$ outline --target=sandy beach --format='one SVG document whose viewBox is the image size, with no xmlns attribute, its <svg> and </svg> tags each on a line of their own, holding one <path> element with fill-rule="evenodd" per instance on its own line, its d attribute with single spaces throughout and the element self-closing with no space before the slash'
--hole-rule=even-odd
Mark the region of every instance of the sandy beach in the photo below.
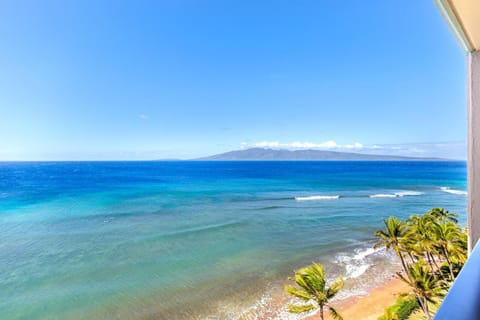
<svg viewBox="0 0 480 320">
<path fill-rule="evenodd" d="M 389 280 L 382 286 L 372 289 L 367 296 L 353 297 L 340 302 L 334 305 L 344 319 L 369 320 L 375 320 L 384 313 L 384 309 L 395 303 L 396 300 L 399 294 L 408 292 L 409 288 L 405 283 L 398 279 L 394 278 Z M 319 319 L 318 312 L 317 314 L 306 317 L 305 320 L 310 320 Z M 326 318 L 328 320 L 332 319 L 327 313 Z"/>
</svg>

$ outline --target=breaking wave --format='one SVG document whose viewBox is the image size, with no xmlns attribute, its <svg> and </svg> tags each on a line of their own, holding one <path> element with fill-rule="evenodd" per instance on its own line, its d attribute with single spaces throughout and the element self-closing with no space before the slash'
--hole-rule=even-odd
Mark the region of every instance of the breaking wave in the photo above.
<svg viewBox="0 0 480 320">
<path fill-rule="evenodd" d="M 394 198 L 398 197 L 394 194 L 376 194 L 372 195 L 369 195 L 369 198 Z"/>
<path fill-rule="evenodd" d="M 423 192 L 413 191 L 402 191 L 389 194 L 391 193 L 385 194 L 374 194 L 369 196 L 369 198 L 393 198 L 409 196 L 416 196 L 423 195 Z"/>
<path fill-rule="evenodd" d="M 452 189 L 449 187 L 440 187 L 440 190 L 447 193 L 458 195 L 466 195 L 468 194 L 467 191 L 462 190 Z"/>
</svg>

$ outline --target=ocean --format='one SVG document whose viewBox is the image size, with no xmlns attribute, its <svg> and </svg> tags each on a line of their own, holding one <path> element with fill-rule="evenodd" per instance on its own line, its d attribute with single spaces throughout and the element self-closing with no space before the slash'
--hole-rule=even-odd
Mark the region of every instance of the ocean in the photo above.
<svg viewBox="0 0 480 320">
<path fill-rule="evenodd" d="M 382 228 L 382 219 L 392 215 L 405 218 L 414 213 L 423 214 L 433 207 L 443 207 L 460 215 L 460 224 L 466 224 L 466 162 L 335 162 L 200 162 L 178 161 L 174 162 L 24 162 L 0 163 L 0 316 L 4 319 L 296 319 L 284 310 L 289 298 L 282 290 L 294 270 L 315 261 L 324 264 L 329 278 L 344 275 L 347 284 L 338 299 L 365 294 L 371 286 L 382 283 L 398 266 L 389 252 L 373 249 L 375 230 Z"/>
</svg>

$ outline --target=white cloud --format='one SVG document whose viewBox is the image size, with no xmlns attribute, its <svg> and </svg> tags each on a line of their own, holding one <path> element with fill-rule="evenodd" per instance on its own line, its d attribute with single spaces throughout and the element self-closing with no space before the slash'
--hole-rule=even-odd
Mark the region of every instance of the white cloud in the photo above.
<svg viewBox="0 0 480 320">
<path fill-rule="evenodd" d="M 362 149 L 365 147 L 360 143 L 356 142 L 352 144 L 348 144 L 344 146 L 345 148 L 350 149 Z"/>
<path fill-rule="evenodd" d="M 319 143 L 304 141 L 295 141 L 288 143 L 284 143 L 277 141 L 242 142 L 241 147 L 243 149 L 255 147 L 264 148 L 298 150 L 307 149 L 333 150 L 337 151 L 356 152 L 367 154 L 389 155 L 396 156 L 431 157 L 458 159 L 466 159 L 466 146 L 465 142 L 422 143 L 398 144 L 382 144 L 364 145 L 358 142 L 346 144 L 339 144 L 333 140 L 329 140 L 324 142 Z"/>
<path fill-rule="evenodd" d="M 275 141 L 270 142 L 268 141 L 263 141 L 254 144 L 255 147 L 270 148 L 277 148 L 284 147 L 279 142 Z"/>
<path fill-rule="evenodd" d="M 303 142 L 299 141 L 295 141 L 290 143 L 283 143 L 276 141 L 264 141 L 253 143 L 242 142 L 241 146 L 242 148 L 255 147 L 262 148 L 295 149 L 354 149 L 359 150 L 365 148 L 362 144 L 357 142 L 350 144 L 341 145 L 332 140 L 329 140 L 321 143 L 317 143 L 305 141 Z"/>
<path fill-rule="evenodd" d="M 144 120 L 148 120 L 149 118 L 149 116 L 144 114 L 139 114 L 138 117 L 139 119 Z"/>
<path fill-rule="evenodd" d="M 294 142 L 290 144 L 290 147 L 295 148 L 301 149 L 320 148 L 328 148 L 326 149 L 332 148 L 336 148 L 340 147 L 335 141 L 331 140 L 322 143 L 302 142 Z"/>
<path fill-rule="evenodd" d="M 365 146 L 361 153 L 376 154 L 382 154 L 403 156 L 444 158 L 451 159 L 466 159 L 466 146 L 465 142 L 443 142 L 441 143 L 420 143 L 398 144 L 388 144 Z"/>
</svg>

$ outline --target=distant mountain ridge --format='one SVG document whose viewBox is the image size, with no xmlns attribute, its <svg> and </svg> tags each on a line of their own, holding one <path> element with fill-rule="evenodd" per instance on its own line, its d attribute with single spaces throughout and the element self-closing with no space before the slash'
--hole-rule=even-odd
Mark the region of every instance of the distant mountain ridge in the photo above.
<svg viewBox="0 0 480 320">
<path fill-rule="evenodd" d="M 292 150 L 278 149 L 256 148 L 248 148 L 250 149 L 232 151 L 205 157 L 195 159 L 193 160 L 214 161 L 283 161 L 300 161 L 315 160 L 319 161 L 338 160 L 358 160 L 363 161 L 367 160 L 400 161 L 416 160 L 420 161 L 433 160 L 446 160 L 448 159 L 432 158 L 426 158 L 399 156 L 383 155 L 376 155 L 356 153 L 332 151 L 316 150 L 309 149 L 307 150 Z"/>
</svg>

